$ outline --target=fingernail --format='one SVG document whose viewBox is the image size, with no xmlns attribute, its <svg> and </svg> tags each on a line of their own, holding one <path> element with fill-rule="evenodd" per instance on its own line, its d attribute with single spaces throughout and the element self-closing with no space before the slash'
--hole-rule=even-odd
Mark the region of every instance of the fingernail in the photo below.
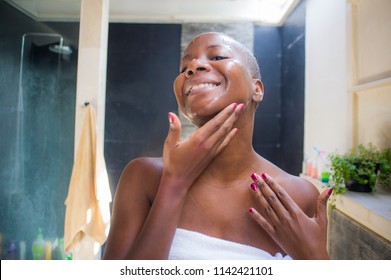
<svg viewBox="0 0 391 280">
<path fill-rule="evenodd" d="M 263 180 L 267 181 L 269 178 L 269 177 L 266 173 L 262 173 L 261 175 L 263 179 Z"/>
<path fill-rule="evenodd" d="M 332 193 L 333 191 L 333 188 L 330 188 L 328 192 L 329 197 Z"/>
<path fill-rule="evenodd" d="M 174 119 L 174 118 L 171 112 L 169 112 L 168 115 L 168 119 L 170 123 L 173 123 Z"/>
<path fill-rule="evenodd" d="M 258 181 L 259 180 L 259 176 L 255 173 L 253 173 L 252 172 L 251 177 L 254 181 Z"/>
<path fill-rule="evenodd" d="M 238 105 L 237 103 L 233 103 L 233 109 L 235 110 Z"/>
<path fill-rule="evenodd" d="M 245 108 L 245 104 L 244 103 L 240 105 L 240 111 L 241 111 Z"/>
<path fill-rule="evenodd" d="M 253 208 L 249 208 L 249 212 L 252 214 L 254 214 L 254 209 Z"/>
<path fill-rule="evenodd" d="M 250 186 L 255 192 L 258 188 L 258 186 L 254 183 L 253 182 Z"/>
</svg>

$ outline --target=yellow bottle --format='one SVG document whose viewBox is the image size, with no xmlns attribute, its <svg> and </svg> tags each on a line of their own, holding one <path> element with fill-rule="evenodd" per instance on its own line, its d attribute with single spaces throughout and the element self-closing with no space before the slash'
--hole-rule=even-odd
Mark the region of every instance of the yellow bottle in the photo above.
<svg viewBox="0 0 391 280">
<path fill-rule="evenodd" d="M 46 241 L 45 246 L 45 260 L 51 260 L 52 258 L 52 245 L 51 241 Z"/>
<path fill-rule="evenodd" d="M 32 245 L 32 249 L 33 259 L 36 260 L 43 260 L 45 256 L 45 241 L 44 241 L 41 228 L 39 228 L 36 240 L 34 241 Z"/>
</svg>

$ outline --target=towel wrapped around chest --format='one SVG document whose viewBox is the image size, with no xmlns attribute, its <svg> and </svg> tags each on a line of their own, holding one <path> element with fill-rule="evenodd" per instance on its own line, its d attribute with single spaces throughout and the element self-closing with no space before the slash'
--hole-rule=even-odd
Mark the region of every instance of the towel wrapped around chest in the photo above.
<svg viewBox="0 0 391 280">
<path fill-rule="evenodd" d="M 289 255 L 284 256 L 280 253 L 278 253 L 274 256 L 267 252 L 258 248 L 210 236 L 193 231 L 177 228 L 172 244 L 169 256 L 169 260 L 292 260 Z"/>
</svg>

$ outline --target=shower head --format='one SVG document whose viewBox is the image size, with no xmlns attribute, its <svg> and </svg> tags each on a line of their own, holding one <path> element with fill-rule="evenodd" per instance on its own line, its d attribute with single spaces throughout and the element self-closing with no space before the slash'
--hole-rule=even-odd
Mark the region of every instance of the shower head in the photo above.
<svg viewBox="0 0 391 280">
<path fill-rule="evenodd" d="M 61 54 L 68 55 L 72 54 L 72 50 L 69 46 L 61 45 L 50 45 L 49 48 L 49 50 L 55 53 Z"/>
</svg>

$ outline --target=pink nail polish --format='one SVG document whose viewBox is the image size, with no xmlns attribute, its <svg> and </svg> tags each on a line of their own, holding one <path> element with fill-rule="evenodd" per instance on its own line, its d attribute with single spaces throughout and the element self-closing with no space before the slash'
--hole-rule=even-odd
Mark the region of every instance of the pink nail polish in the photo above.
<svg viewBox="0 0 391 280">
<path fill-rule="evenodd" d="M 240 105 L 240 111 L 241 111 L 245 108 L 245 104 L 244 103 Z"/>
<path fill-rule="evenodd" d="M 251 173 L 251 177 L 254 181 L 258 181 L 259 180 L 259 176 L 255 173 L 253 173 L 252 175 Z"/>
<path fill-rule="evenodd" d="M 264 181 L 266 181 L 270 178 L 269 177 L 266 173 L 262 173 L 261 175 Z"/>
<path fill-rule="evenodd" d="M 255 192 L 258 188 L 258 186 L 254 183 L 253 182 L 250 186 Z"/>
<path fill-rule="evenodd" d="M 249 208 L 249 211 L 252 215 L 254 213 L 254 209 L 253 208 Z"/>
<path fill-rule="evenodd" d="M 237 103 L 233 103 L 233 109 L 235 110 L 238 105 Z"/>
<path fill-rule="evenodd" d="M 173 123 L 174 119 L 173 115 L 171 115 L 173 114 L 169 112 L 168 115 L 168 119 L 170 123 Z"/>
<path fill-rule="evenodd" d="M 328 192 L 329 197 L 332 193 L 333 191 L 333 188 L 330 188 Z"/>
</svg>

